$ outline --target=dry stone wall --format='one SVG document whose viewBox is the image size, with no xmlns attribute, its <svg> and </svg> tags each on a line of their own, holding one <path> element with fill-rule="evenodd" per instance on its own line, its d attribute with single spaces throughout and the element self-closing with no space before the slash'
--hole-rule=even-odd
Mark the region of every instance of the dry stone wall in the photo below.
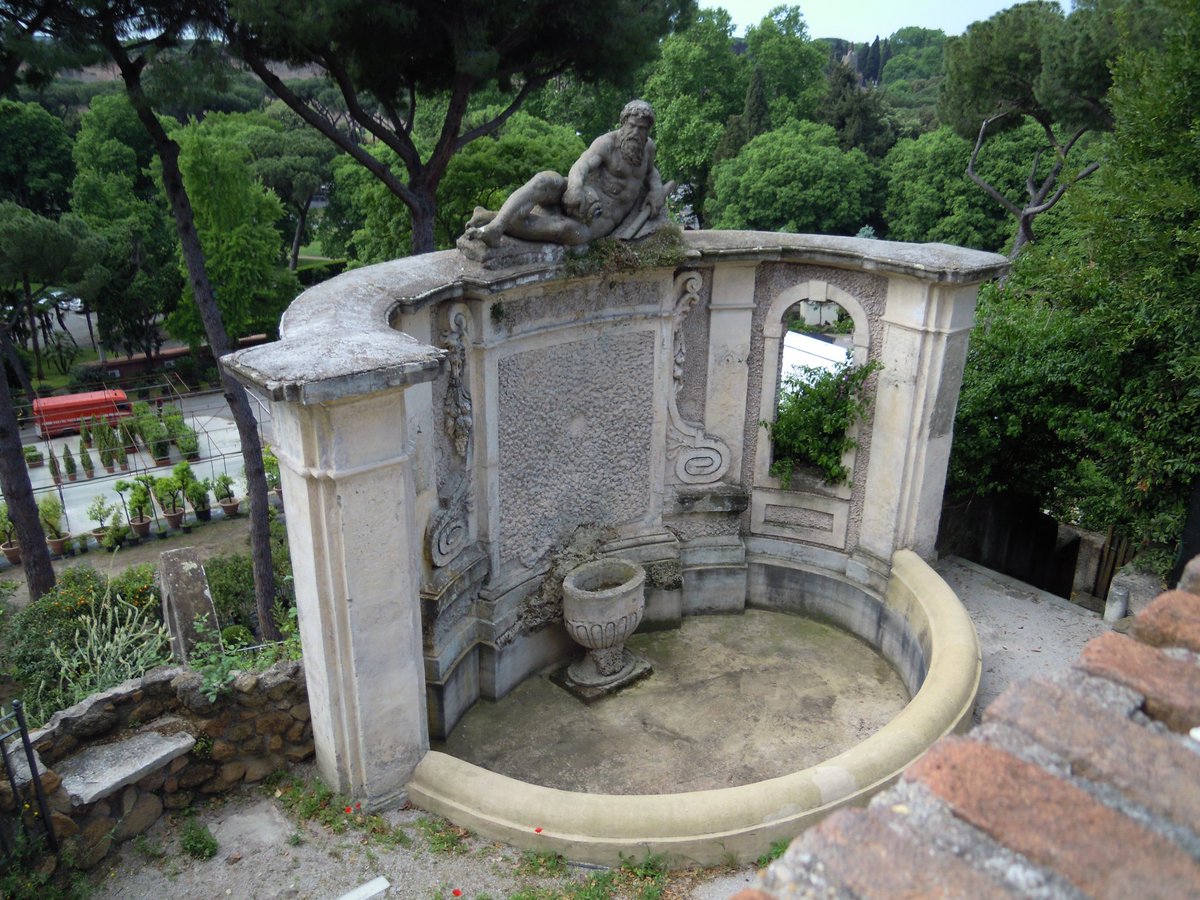
<svg viewBox="0 0 1200 900">
<path fill-rule="evenodd" d="M 184 808 L 200 798 L 224 793 L 241 784 L 260 782 L 272 773 L 314 755 L 313 738 L 302 663 L 287 660 L 262 673 L 239 673 L 229 689 L 211 701 L 202 692 L 202 675 L 187 668 L 162 668 L 103 692 L 55 714 L 45 726 L 30 734 L 56 834 L 82 868 L 92 868 L 116 845 L 145 831 L 166 811 Z M 14 800 L 9 785 L 0 785 L 0 809 L 11 810 Z"/>
</svg>

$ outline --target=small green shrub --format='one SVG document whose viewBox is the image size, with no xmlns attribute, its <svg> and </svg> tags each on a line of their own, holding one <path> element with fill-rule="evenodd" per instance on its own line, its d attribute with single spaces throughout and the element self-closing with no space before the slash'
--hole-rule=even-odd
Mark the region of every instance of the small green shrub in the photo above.
<svg viewBox="0 0 1200 900">
<path fill-rule="evenodd" d="M 863 394 L 865 381 L 882 366 L 876 361 L 857 367 L 848 362 L 827 370 L 819 367 L 798 367 L 785 378 L 775 423 L 762 422 L 772 439 L 773 459 L 771 474 L 781 479 L 785 487 L 789 487 L 794 470 L 802 465 L 815 467 L 827 483 L 845 484 L 851 474 L 842 463 L 843 454 L 857 445 L 847 432 L 867 411 L 870 402 Z"/>
<path fill-rule="evenodd" d="M 788 847 L 790 842 L 786 839 L 781 839 L 772 843 L 767 851 L 756 859 L 756 864 L 758 868 L 765 868 L 773 861 L 781 857 Z"/>
<path fill-rule="evenodd" d="M 114 645 L 119 649 L 97 651 L 103 656 L 116 654 L 116 658 L 92 663 L 94 668 L 102 674 L 106 666 L 123 664 L 120 655 L 129 653 L 135 645 L 129 635 L 158 628 L 159 605 L 152 564 L 131 567 L 112 581 L 111 589 L 104 576 L 90 566 L 75 566 L 60 573 L 55 587 L 40 598 L 14 614 L 8 624 L 4 642 L 3 660 L 5 667 L 17 677 L 22 687 L 21 695 L 31 724 L 38 724 L 58 709 L 75 702 L 73 683 L 82 684 L 83 676 L 60 659 L 79 639 L 98 647 Z M 105 618 L 106 597 L 119 605 L 119 597 L 138 614 Z M 130 669 L 129 677 L 140 674 Z"/>
<path fill-rule="evenodd" d="M 180 838 L 180 846 L 183 851 L 193 858 L 200 860 L 210 859 L 215 856 L 218 850 L 218 843 L 207 826 L 189 818 L 184 824 Z"/>
<path fill-rule="evenodd" d="M 537 877 L 561 875 L 567 871 L 567 861 L 563 856 L 552 851 L 541 851 L 527 850 L 522 853 L 518 868 L 518 874 L 529 877 Z"/>
<path fill-rule="evenodd" d="M 221 639 L 226 648 L 237 649 L 252 646 L 255 642 L 254 635 L 249 629 L 242 625 L 232 625 L 221 629 Z"/>
<path fill-rule="evenodd" d="M 223 625 L 241 625 L 249 627 L 253 620 L 252 616 L 255 610 L 255 589 L 252 560 L 249 554 L 238 553 L 213 557 L 205 561 L 204 566 L 219 622 Z"/>
</svg>

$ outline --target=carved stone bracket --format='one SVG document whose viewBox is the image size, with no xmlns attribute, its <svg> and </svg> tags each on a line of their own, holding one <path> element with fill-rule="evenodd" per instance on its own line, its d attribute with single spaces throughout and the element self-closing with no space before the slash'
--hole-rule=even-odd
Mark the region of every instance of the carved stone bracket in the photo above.
<svg viewBox="0 0 1200 900">
<path fill-rule="evenodd" d="M 426 534 L 426 542 L 430 559 L 435 567 L 442 567 L 455 558 L 470 539 L 471 485 L 470 477 L 473 452 L 473 430 L 472 401 L 467 378 L 467 350 L 470 316 L 466 306 L 457 304 L 449 309 L 450 328 L 441 335 L 444 346 L 448 352 L 448 382 L 443 405 L 443 425 L 456 455 L 464 460 L 464 470 L 457 475 L 458 482 L 439 508 L 431 515 Z M 445 496 L 444 491 L 440 490 L 438 495 Z"/>
<path fill-rule="evenodd" d="M 703 280 L 701 274 L 695 270 L 679 273 L 674 282 L 676 300 L 673 318 L 672 349 L 673 367 L 673 385 L 669 397 L 669 422 L 666 436 L 668 457 L 673 463 L 675 477 L 679 482 L 690 485 L 711 484 L 719 481 L 728 471 L 730 463 L 730 451 L 727 445 L 719 439 L 706 434 L 702 425 L 684 420 L 678 409 L 677 396 L 681 388 L 686 350 L 684 335 L 684 323 L 689 312 L 697 305 Z"/>
</svg>

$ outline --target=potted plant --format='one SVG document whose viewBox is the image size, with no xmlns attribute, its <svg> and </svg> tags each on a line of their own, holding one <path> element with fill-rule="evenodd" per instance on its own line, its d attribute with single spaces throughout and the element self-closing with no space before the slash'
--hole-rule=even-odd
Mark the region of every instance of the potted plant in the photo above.
<svg viewBox="0 0 1200 900">
<path fill-rule="evenodd" d="M 157 465 L 165 465 L 169 463 L 170 455 L 170 438 L 166 427 L 159 419 L 151 417 L 143 422 L 141 428 L 143 439 Z"/>
<path fill-rule="evenodd" d="M 200 458 L 198 437 L 192 429 L 188 428 L 176 436 L 175 442 L 181 454 L 188 460 L 197 460 Z"/>
<path fill-rule="evenodd" d="M 114 551 L 120 547 L 130 535 L 130 528 L 122 523 L 120 510 L 116 510 L 112 521 L 99 539 L 99 543 L 105 550 Z"/>
<path fill-rule="evenodd" d="M 81 449 L 91 447 L 94 441 L 93 420 L 91 417 L 84 417 L 80 419 L 80 443 Z"/>
<path fill-rule="evenodd" d="M 149 534 L 154 512 L 151 496 L 151 488 L 147 481 L 153 481 L 152 476 L 138 476 L 132 484 L 123 480 L 118 482 L 116 488 L 118 492 L 122 492 L 122 487 L 129 491 L 129 496 L 126 513 L 130 528 L 140 537 L 145 537 Z"/>
<path fill-rule="evenodd" d="M 240 502 L 234 495 L 233 489 L 234 479 L 226 473 L 217 474 L 214 484 L 214 492 L 225 516 L 230 517 L 237 514 Z"/>
<path fill-rule="evenodd" d="M 167 521 L 171 528 L 180 528 L 185 512 L 183 504 L 184 488 L 175 475 L 155 478 L 153 484 L 154 495 Z"/>
<path fill-rule="evenodd" d="M 15 526 L 9 515 L 6 503 L 0 502 L 0 534 L 3 538 L 3 542 L 0 546 L 0 550 L 11 564 L 18 565 L 21 561 L 20 547 L 15 538 Z"/>
<path fill-rule="evenodd" d="M 129 470 L 128 455 L 125 447 L 118 444 L 114 451 L 116 462 L 122 472 L 126 472 Z"/>
<path fill-rule="evenodd" d="M 279 461 L 271 449 L 269 445 L 264 444 L 262 448 L 262 455 L 264 467 L 265 478 L 268 488 L 275 491 L 276 495 L 281 497 L 281 481 Z"/>
<path fill-rule="evenodd" d="M 69 445 L 64 445 L 62 450 L 63 470 L 69 483 L 77 480 L 77 464 Z"/>
<path fill-rule="evenodd" d="M 23 446 L 23 453 L 27 466 L 31 469 L 43 466 L 45 458 L 43 453 L 35 446 L 31 445 Z"/>
<path fill-rule="evenodd" d="M 67 535 L 62 528 L 63 508 L 57 497 L 52 494 L 45 494 L 38 501 L 39 518 L 46 536 L 48 546 L 52 554 L 60 556 L 64 554 Z"/>
<path fill-rule="evenodd" d="M 49 463 L 49 467 L 53 481 L 55 485 L 60 485 L 62 480 L 60 465 L 57 456 L 51 451 L 48 459 Z"/>
<path fill-rule="evenodd" d="M 87 514 L 92 521 L 98 526 L 90 532 L 99 544 L 102 540 L 108 528 L 108 520 L 120 511 L 115 505 L 108 501 L 104 495 L 97 494 L 87 509 Z"/>
<path fill-rule="evenodd" d="M 134 418 L 125 418 L 120 420 L 119 425 L 119 430 L 122 444 L 126 453 L 136 452 L 136 424 Z"/>
<path fill-rule="evenodd" d="M 210 493 L 212 486 L 210 479 L 192 479 L 188 484 L 185 490 L 188 502 L 192 507 L 198 521 L 208 522 L 211 518 L 211 502 Z"/>
<path fill-rule="evenodd" d="M 80 463 L 84 471 L 86 478 L 90 479 L 94 477 L 95 473 L 95 464 L 90 452 L 81 440 L 80 453 Z"/>
</svg>

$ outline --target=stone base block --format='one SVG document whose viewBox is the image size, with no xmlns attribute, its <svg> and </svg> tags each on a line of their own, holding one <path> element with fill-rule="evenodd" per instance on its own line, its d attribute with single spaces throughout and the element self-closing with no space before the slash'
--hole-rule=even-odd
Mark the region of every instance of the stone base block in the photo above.
<svg viewBox="0 0 1200 900">
<path fill-rule="evenodd" d="M 632 662 L 632 666 L 619 677 L 610 682 L 601 685 L 581 684 L 571 676 L 569 665 L 558 669 L 550 675 L 551 682 L 563 688 L 586 704 L 590 704 L 615 693 L 639 681 L 652 673 L 653 669 L 649 662 L 626 651 Z"/>
</svg>

